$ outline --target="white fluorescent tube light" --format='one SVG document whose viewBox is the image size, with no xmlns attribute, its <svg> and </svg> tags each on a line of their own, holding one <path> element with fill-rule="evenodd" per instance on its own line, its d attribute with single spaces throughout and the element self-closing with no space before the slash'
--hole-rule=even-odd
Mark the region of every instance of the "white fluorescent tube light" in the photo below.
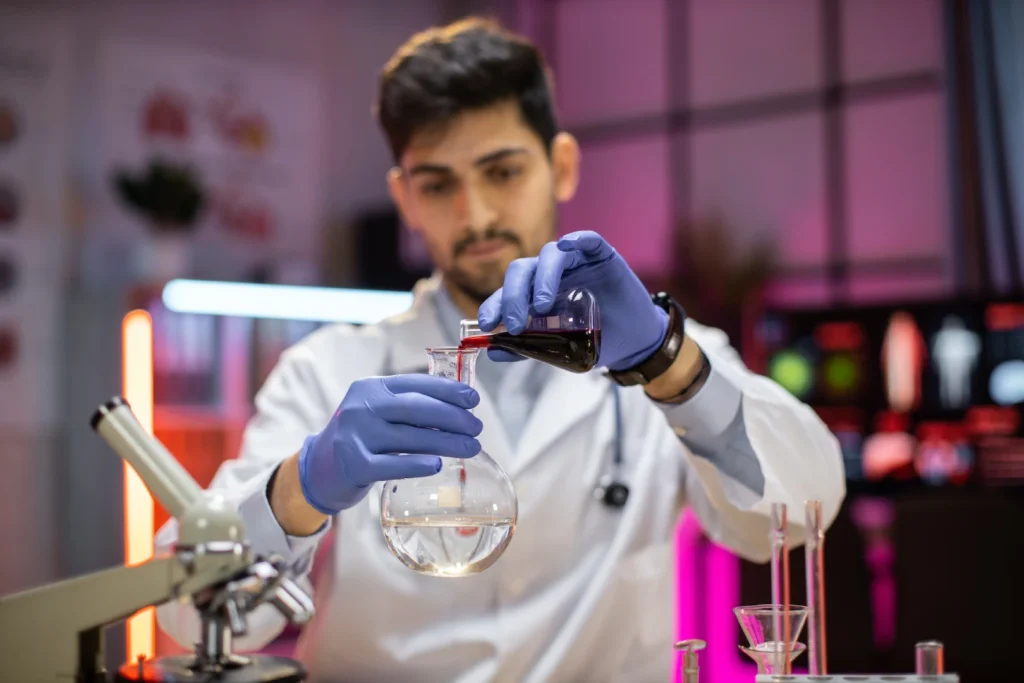
<svg viewBox="0 0 1024 683">
<path fill-rule="evenodd" d="M 256 318 L 359 324 L 372 324 L 410 309 L 413 293 L 386 291 L 210 281 L 177 279 L 166 283 L 162 293 L 163 304 L 170 312 Z"/>
</svg>

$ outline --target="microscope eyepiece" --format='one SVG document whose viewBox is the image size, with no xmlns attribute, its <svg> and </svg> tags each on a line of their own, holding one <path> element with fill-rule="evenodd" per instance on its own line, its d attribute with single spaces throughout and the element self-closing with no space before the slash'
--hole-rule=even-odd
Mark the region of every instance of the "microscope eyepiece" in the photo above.
<svg viewBox="0 0 1024 683">
<path fill-rule="evenodd" d="M 95 431 L 104 417 L 118 408 L 123 406 L 130 408 L 128 402 L 121 396 L 114 396 L 95 411 L 90 421 L 91 428 Z"/>
</svg>

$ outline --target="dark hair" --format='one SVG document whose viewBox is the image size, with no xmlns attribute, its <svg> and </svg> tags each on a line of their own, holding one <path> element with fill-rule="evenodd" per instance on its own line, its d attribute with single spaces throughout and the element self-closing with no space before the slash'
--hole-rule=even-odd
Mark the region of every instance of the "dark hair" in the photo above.
<svg viewBox="0 0 1024 683">
<path fill-rule="evenodd" d="M 525 123 L 537 134 L 547 150 L 558 131 L 550 88 L 550 75 L 538 48 L 527 40 L 503 29 L 495 21 L 479 18 L 471 18 L 418 33 L 398 49 L 383 69 L 375 113 L 386 136 L 395 161 L 399 160 L 414 134 L 434 125 L 442 125 L 463 111 L 484 108 L 506 101 L 517 101 Z"/>
</svg>

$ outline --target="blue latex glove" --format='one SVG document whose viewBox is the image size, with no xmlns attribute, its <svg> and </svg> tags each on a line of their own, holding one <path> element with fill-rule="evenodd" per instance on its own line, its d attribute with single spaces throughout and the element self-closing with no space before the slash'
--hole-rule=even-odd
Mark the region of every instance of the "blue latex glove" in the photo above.
<svg viewBox="0 0 1024 683">
<path fill-rule="evenodd" d="M 503 286 L 480 306 L 477 319 L 482 330 L 489 332 L 502 322 L 511 334 L 519 334 L 525 330 L 529 314 L 544 315 L 550 311 L 557 293 L 577 288 L 587 289 L 594 295 L 600 311 L 601 325 L 601 346 L 598 365 L 614 370 L 623 370 L 635 366 L 658 350 L 667 332 L 668 314 L 653 303 L 649 293 L 621 256 L 596 232 L 582 231 L 567 235 L 556 242 L 545 244 L 538 257 L 517 259 L 510 264 L 506 272 Z M 499 361 L 522 360 L 519 356 L 503 350 L 493 349 L 487 352 L 491 359 Z"/>
<path fill-rule="evenodd" d="M 441 469 L 441 456 L 465 458 L 474 456 L 482 449 L 476 438 L 482 430 L 482 422 L 468 411 L 479 403 L 479 394 L 470 386 L 450 379 L 428 375 L 411 374 L 363 379 L 352 384 L 338 410 L 323 431 L 307 438 L 299 455 L 299 477 L 303 494 L 312 507 L 324 514 L 333 515 L 358 503 L 375 482 L 434 475 Z"/>
</svg>

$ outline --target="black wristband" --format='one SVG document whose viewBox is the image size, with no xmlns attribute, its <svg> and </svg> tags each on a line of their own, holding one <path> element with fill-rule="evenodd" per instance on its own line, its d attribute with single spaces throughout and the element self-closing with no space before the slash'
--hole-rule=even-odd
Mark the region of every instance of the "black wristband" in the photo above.
<svg viewBox="0 0 1024 683">
<path fill-rule="evenodd" d="M 686 314 L 682 307 L 666 293 L 660 292 L 652 297 L 653 303 L 667 312 L 669 317 L 667 333 L 659 349 L 646 359 L 632 368 L 620 371 L 608 371 L 607 375 L 613 381 L 622 386 L 646 385 L 667 371 L 675 361 L 682 348 L 685 336 L 684 329 Z"/>
</svg>

